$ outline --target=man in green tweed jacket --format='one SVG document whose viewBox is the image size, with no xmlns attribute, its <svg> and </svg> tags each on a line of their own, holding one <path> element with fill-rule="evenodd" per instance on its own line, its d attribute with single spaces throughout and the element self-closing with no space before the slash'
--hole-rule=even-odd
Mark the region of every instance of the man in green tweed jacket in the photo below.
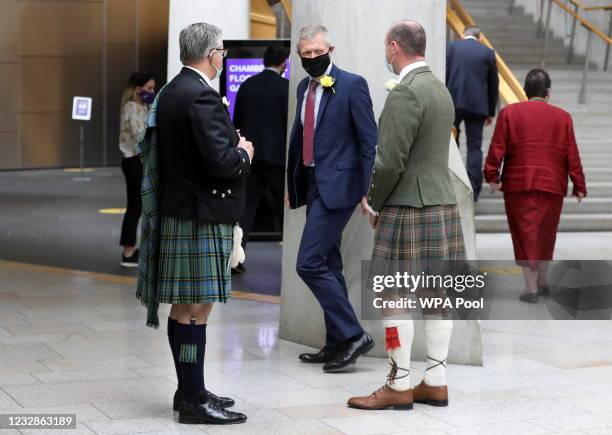
<svg viewBox="0 0 612 435">
<path fill-rule="evenodd" d="M 443 83 L 435 77 L 425 62 L 426 35 L 422 26 L 415 21 L 400 21 L 392 26 L 385 38 L 385 56 L 388 69 L 400 77 L 399 83 L 390 90 L 380 119 L 377 152 L 367 197 L 363 204 L 375 229 L 373 262 L 390 265 L 394 262 L 401 262 L 404 273 L 418 274 L 415 266 L 450 260 L 464 260 L 465 254 L 460 216 L 449 166 L 449 144 L 454 115 L 454 109 L 451 97 Z M 410 382 L 410 355 L 415 323 L 404 313 L 385 313 L 386 342 L 391 370 L 384 386 L 368 396 L 349 398 L 348 406 L 363 409 L 412 409 L 414 401 L 435 406 L 446 406 L 448 402 L 445 368 L 453 321 L 426 315 L 425 328 L 428 365 L 423 382 L 412 390 Z M 398 314 L 402 314 L 405 320 L 398 320 Z"/>
</svg>

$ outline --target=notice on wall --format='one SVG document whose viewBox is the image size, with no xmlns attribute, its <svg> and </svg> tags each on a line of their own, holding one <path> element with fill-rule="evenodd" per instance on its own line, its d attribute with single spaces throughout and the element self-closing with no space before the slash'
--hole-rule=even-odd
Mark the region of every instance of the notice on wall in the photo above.
<svg viewBox="0 0 612 435">
<path fill-rule="evenodd" d="M 263 59 L 259 58 L 227 58 L 225 67 L 226 75 L 226 96 L 229 103 L 229 110 L 231 118 L 233 118 L 236 96 L 242 83 L 252 76 L 264 71 Z M 287 67 L 283 75 L 283 78 L 289 79 L 289 60 L 287 60 Z"/>
<path fill-rule="evenodd" d="M 73 97 L 72 118 L 74 120 L 89 121 L 91 120 L 92 106 L 92 98 L 88 97 L 75 96 Z"/>
</svg>

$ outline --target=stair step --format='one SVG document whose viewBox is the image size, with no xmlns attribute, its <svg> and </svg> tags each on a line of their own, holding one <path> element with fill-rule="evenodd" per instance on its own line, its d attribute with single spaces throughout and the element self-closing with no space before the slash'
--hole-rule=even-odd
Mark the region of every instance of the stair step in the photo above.
<svg viewBox="0 0 612 435">
<path fill-rule="evenodd" d="M 597 198 L 608 198 L 612 197 L 612 180 L 605 182 L 591 182 L 587 177 L 588 199 Z M 480 200 L 489 199 L 499 199 L 501 194 L 497 192 L 491 192 L 491 189 L 487 183 L 483 183 L 482 190 L 480 196 Z M 569 182 L 568 192 L 572 192 L 573 184 Z"/>
<path fill-rule="evenodd" d="M 549 71 L 552 81 L 551 103 L 569 112 L 572 116 L 590 196 L 579 205 L 573 197 L 565 200 L 559 231 L 612 231 L 612 124 L 610 116 L 612 112 L 612 71 L 604 72 L 594 63 L 590 61 L 587 88 L 587 104 L 578 104 L 578 100 L 585 59 L 582 55 L 574 56 L 571 64 L 567 64 L 568 49 L 564 44 L 564 34 L 554 35 L 552 28 L 548 36 L 545 68 Z M 463 0 L 463 4 L 521 83 L 529 70 L 539 67 L 543 40 L 538 34 L 538 24 L 532 14 L 526 13 L 523 7 L 514 7 L 513 14 L 509 13 L 510 0 Z M 498 193 L 492 193 L 486 184 L 477 207 L 476 228 L 478 232 L 508 232 L 502 196 Z M 486 128 L 484 132 L 483 152 L 486 154 L 494 129 Z M 464 136 L 460 153 L 465 156 Z"/>
<path fill-rule="evenodd" d="M 590 215 L 562 214 L 559 227 L 559 231 L 563 232 L 570 231 L 612 231 L 612 214 L 592 214 Z M 497 214 L 499 215 L 476 216 L 475 221 L 477 233 L 492 233 L 503 232 L 505 233 L 509 231 L 505 214 Z"/>
<path fill-rule="evenodd" d="M 569 197 L 564 200 L 563 213 L 574 214 L 612 214 L 612 198 L 587 198 L 582 203 L 578 203 L 576 199 Z M 497 198 L 484 198 L 478 201 L 476 208 L 478 215 L 486 215 L 503 213 L 504 207 L 504 202 L 501 195 Z"/>
</svg>

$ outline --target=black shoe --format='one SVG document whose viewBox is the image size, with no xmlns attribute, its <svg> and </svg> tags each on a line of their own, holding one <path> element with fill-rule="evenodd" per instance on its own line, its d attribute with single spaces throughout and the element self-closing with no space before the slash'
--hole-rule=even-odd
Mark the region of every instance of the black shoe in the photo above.
<svg viewBox="0 0 612 435">
<path fill-rule="evenodd" d="M 182 424 L 215 424 L 220 425 L 233 424 L 237 424 L 246 422 L 247 416 L 241 413 L 229 411 L 216 405 L 211 401 L 206 399 L 205 393 L 200 396 L 200 403 L 196 404 L 185 401 L 182 401 L 179 408 L 179 413 L 178 422 Z"/>
<path fill-rule="evenodd" d="M 522 294 L 521 294 L 519 299 L 523 302 L 533 304 L 537 304 L 539 300 L 539 296 L 537 292 L 526 292 Z"/>
<path fill-rule="evenodd" d="M 139 250 L 137 249 L 131 256 L 127 257 L 122 255 L 122 260 L 120 264 L 121 267 L 128 268 L 136 268 L 138 267 L 139 255 Z"/>
<path fill-rule="evenodd" d="M 375 344 L 371 336 L 365 332 L 357 339 L 346 342 L 341 351 L 335 359 L 325 364 L 322 370 L 326 373 L 340 371 L 355 363 L 358 357 L 372 350 Z"/>
<path fill-rule="evenodd" d="M 242 263 L 239 263 L 236 267 L 231 269 L 231 270 L 232 275 L 241 275 L 245 273 L 247 271 Z"/>
<path fill-rule="evenodd" d="M 223 408 L 229 408 L 235 405 L 235 401 L 228 397 L 220 397 L 209 391 L 207 391 L 206 394 L 209 401 L 214 404 L 218 407 Z M 173 402 L 173 411 L 179 411 L 182 398 L 181 392 L 177 389 L 174 395 Z"/>
<path fill-rule="evenodd" d="M 326 345 L 317 353 L 306 353 L 299 355 L 299 359 L 303 362 L 308 363 L 326 363 L 331 361 L 335 359 L 339 352 L 338 348 Z"/>
<path fill-rule="evenodd" d="M 537 294 L 540 296 L 548 296 L 550 293 L 550 286 L 548 285 L 538 285 L 538 289 Z"/>
</svg>

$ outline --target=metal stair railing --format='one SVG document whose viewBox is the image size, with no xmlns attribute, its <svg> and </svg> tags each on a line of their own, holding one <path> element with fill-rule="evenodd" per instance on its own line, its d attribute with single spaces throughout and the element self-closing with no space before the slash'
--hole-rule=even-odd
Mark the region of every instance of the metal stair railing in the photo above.
<svg viewBox="0 0 612 435">
<path fill-rule="evenodd" d="M 546 61 L 546 53 L 550 30 L 550 22 L 553 5 L 556 5 L 573 18 L 572 28 L 568 58 L 568 63 L 572 61 L 576 27 L 578 23 L 588 32 L 584 65 L 578 100 L 578 104 L 585 104 L 588 78 L 588 74 L 592 49 L 592 40 L 594 35 L 603 41 L 606 45 L 606 54 L 604 66 L 604 70 L 607 70 L 607 66 L 610 47 L 612 44 L 612 37 L 606 34 L 600 29 L 588 20 L 578 13 L 579 9 L 587 10 L 599 10 L 603 8 L 607 10 L 612 10 L 612 5 L 603 7 L 600 6 L 588 8 L 578 0 L 569 0 L 572 8 L 560 0 L 548 0 L 548 5 L 544 27 L 540 66 L 544 69 Z M 541 12 L 543 12 L 544 4 L 544 0 L 540 0 Z M 612 33 L 612 18 L 610 28 L 610 33 Z M 542 19 L 542 14 L 540 14 L 540 22 Z"/>
</svg>

